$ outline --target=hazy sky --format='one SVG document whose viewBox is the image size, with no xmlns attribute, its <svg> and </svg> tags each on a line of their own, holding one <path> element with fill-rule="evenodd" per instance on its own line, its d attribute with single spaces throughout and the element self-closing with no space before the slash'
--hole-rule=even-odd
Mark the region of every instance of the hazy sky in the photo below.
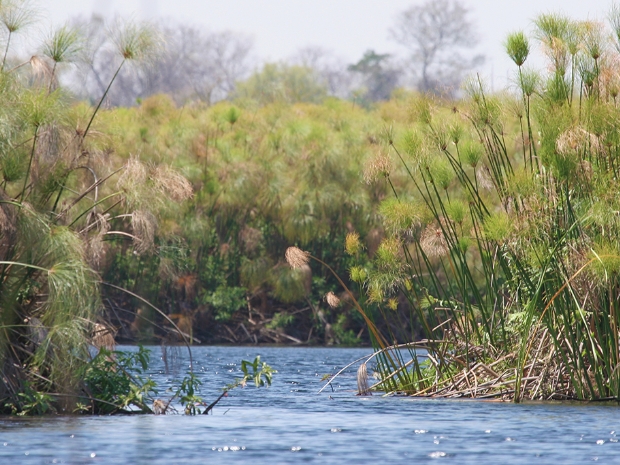
<svg viewBox="0 0 620 465">
<path fill-rule="evenodd" d="M 304 46 L 320 46 L 330 50 L 350 63 L 358 61 L 366 50 L 373 49 L 380 53 L 404 53 L 399 45 L 389 39 L 389 30 L 398 14 L 412 4 L 421 4 L 424 0 L 37 0 L 43 18 L 54 24 L 62 24 L 70 17 L 80 15 L 88 17 L 94 12 L 105 15 L 119 14 L 137 19 L 161 19 L 175 23 L 186 23 L 213 31 L 230 30 L 245 33 L 253 38 L 259 59 L 273 61 L 288 58 Z M 576 19 L 605 19 L 613 2 L 607 0 L 463 0 L 472 12 L 471 17 L 477 27 L 480 39 L 478 51 L 486 56 L 486 61 L 479 71 L 497 89 L 505 85 L 514 67 L 503 51 L 502 42 L 510 31 L 530 29 L 532 18 L 541 13 L 562 12 Z"/>
</svg>

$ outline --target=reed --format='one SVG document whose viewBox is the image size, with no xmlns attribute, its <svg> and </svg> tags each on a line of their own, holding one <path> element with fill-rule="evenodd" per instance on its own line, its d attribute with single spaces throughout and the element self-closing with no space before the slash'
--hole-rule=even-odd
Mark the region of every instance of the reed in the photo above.
<svg viewBox="0 0 620 465">
<path fill-rule="evenodd" d="M 0 20 L 9 31 L 0 76 L 0 131 L 2 138 L 0 154 L 0 305 L 0 369 L 3 374 L 0 384 L 0 412 L 20 414 L 80 411 L 84 391 L 94 392 L 94 384 L 89 387 L 87 372 L 92 366 L 89 344 L 105 350 L 114 346 L 114 329 L 104 318 L 100 275 L 94 266 L 103 262 L 106 251 L 104 240 L 115 233 L 133 239 L 136 252 L 145 253 L 153 245 L 155 233 L 154 208 L 162 203 L 182 201 L 191 195 L 191 186 L 171 168 L 154 165 L 144 178 L 148 186 L 151 211 L 142 206 L 129 213 L 121 210 L 121 203 L 135 207 L 130 201 L 140 186 L 121 184 L 120 192 L 115 185 L 132 166 L 105 159 L 100 141 L 89 129 L 100 109 L 100 105 L 90 111 L 88 123 L 84 126 L 77 122 L 67 94 L 57 86 L 56 77 L 60 65 L 70 65 L 79 59 L 84 44 L 79 32 L 64 25 L 45 39 L 41 55 L 10 69 L 6 64 L 12 34 L 30 23 L 29 2 L 15 0 L 0 3 Z M 137 60 L 147 47 L 144 30 L 135 24 L 124 37 L 141 37 L 121 43 L 122 60 Z M 120 366 L 107 359 L 110 351 L 96 361 L 111 375 Z M 133 234 L 123 231 L 123 217 L 132 217 Z M 131 376 L 126 373 L 123 386 L 128 389 Z M 149 389 L 146 381 L 139 389 Z M 137 396 L 130 403 L 139 404 Z"/>
<path fill-rule="evenodd" d="M 536 38 L 550 60 L 548 76 L 522 69 L 530 51 L 529 39 L 521 32 L 510 34 L 505 48 L 517 66 L 516 97 L 490 94 L 479 78 L 472 78 L 466 87 L 467 98 L 453 106 L 452 115 L 441 109 L 444 102 L 417 101 L 417 121 L 401 134 L 392 128 L 387 129 L 378 156 L 369 162 L 364 178 L 372 183 L 385 181 L 394 198 L 382 203 L 386 234 L 363 282 L 370 298 L 382 303 L 388 328 L 398 325 L 397 314 L 388 310 L 395 297 L 410 303 L 411 317 L 421 323 L 426 341 L 424 357 L 404 346 L 412 360 L 406 370 L 397 356 L 376 365 L 382 379 L 377 388 L 422 396 L 496 398 L 518 402 L 528 399 L 620 400 L 618 299 L 620 252 L 617 198 L 619 154 L 618 110 L 611 76 L 619 53 L 599 27 L 559 16 L 542 14 L 536 21 Z M 617 8 L 611 22 L 617 25 Z M 420 207 L 412 208 L 412 197 Z"/>
</svg>

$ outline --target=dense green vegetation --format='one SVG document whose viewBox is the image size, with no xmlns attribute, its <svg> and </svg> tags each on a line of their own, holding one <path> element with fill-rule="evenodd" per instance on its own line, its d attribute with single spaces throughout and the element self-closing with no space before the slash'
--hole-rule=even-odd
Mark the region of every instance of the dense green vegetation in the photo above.
<svg viewBox="0 0 620 465">
<path fill-rule="evenodd" d="M 197 107 L 176 108 L 165 95 L 146 99 L 139 108 L 113 110 L 102 114 L 103 124 L 122 129 L 114 135 L 118 155 L 147 164 L 168 162 L 191 181 L 197 195 L 183 203 L 183 208 L 159 209 L 159 235 L 153 250 L 136 257 L 133 249 L 122 242 L 110 243 L 104 277 L 156 303 L 200 341 L 265 342 L 355 343 L 369 339 L 356 337 L 364 325 L 360 316 L 350 312 L 350 302 L 333 311 L 323 299 L 328 291 L 339 291 L 335 279 L 318 267 L 294 271 L 284 264 L 284 250 L 292 244 L 312 250 L 345 277 L 353 261 L 344 253 L 344 236 L 353 230 L 368 238 L 371 256 L 382 236 L 377 208 L 386 191 L 385 186 L 366 187 L 361 178 L 364 163 L 377 148 L 384 123 L 379 113 L 370 113 L 350 103 L 333 99 L 318 105 L 299 103 L 290 106 L 280 101 L 260 107 L 253 101 L 224 102 L 209 108 Z M 128 338 L 132 331 L 146 338 L 153 327 L 138 320 L 131 326 L 112 318 Z"/>
<path fill-rule="evenodd" d="M 154 248 L 155 220 L 160 212 L 193 196 L 191 183 L 165 163 L 146 165 L 134 158 L 124 159 L 115 153 L 115 141 L 105 132 L 98 115 L 107 90 L 94 108 L 78 104 L 58 85 L 57 78 L 62 69 L 77 60 L 85 44 L 79 34 L 67 27 L 60 27 L 43 42 L 40 54 L 21 64 L 12 63 L 5 52 L 0 68 L 0 358 L 0 412 L 17 414 L 70 413 L 74 412 L 109 413 L 128 411 L 155 412 L 157 402 L 162 406 L 163 401 L 153 397 L 156 386 L 152 380 L 142 375 L 147 366 L 148 354 L 141 349 L 136 353 L 112 352 L 114 329 L 106 319 L 104 309 L 111 301 L 102 291 L 102 287 L 123 293 L 145 304 L 167 324 L 166 332 L 189 346 L 188 336 L 163 312 L 140 297 L 118 286 L 118 280 L 104 281 L 99 273 L 105 260 L 108 239 L 119 236 L 125 238 L 137 257 Z M 115 32 L 116 69 L 139 64 L 149 58 L 157 47 L 157 34 L 142 25 L 122 24 Z M 0 3 L 0 21 L 8 32 L 5 51 L 9 49 L 11 35 L 19 32 L 32 21 L 27 2 Z M 192 372 L 190 352 L 190 369 L 173 394 L 192 413 L 199 413 L 198 383 Z M 245 374 L 261 382 L 264 374 L 270 382 L 271 368 L 264 364 L 244 362 Z M 114 82 L 113 77 L 107 85 L 109 91 Z"/>
</svg>

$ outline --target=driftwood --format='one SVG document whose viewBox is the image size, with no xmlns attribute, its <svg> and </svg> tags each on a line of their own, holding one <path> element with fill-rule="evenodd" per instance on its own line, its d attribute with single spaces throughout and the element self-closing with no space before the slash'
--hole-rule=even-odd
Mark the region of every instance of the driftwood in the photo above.
<svg viewBox="0 0 620 465">
<path fill-rule="evenodd" d="M 215 401 L 208 405 L 203 414 L 208 414 L 214 407 L 222 398 L 227 396 L 228 391 L 226 389 Z"/>
</svg>

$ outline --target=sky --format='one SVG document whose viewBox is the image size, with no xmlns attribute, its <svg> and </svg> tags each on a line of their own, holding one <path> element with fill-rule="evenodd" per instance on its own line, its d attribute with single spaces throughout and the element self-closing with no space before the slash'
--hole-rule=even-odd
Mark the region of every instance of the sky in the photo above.
<svg viewBox="0 0 620 465">
<path fill-rule="evenodd" d="M 46 24 L 60 25 L 75 16 L 89 17 L 94 13 L 105 16 L 119 15 L 136 19 L 159 20 L 173 24 L 183 23 L 212 31 L 232 30 L 253 37 L 257 56 L 263 61 L 286 60 L 303 47 L 318 46 L 329 50 L 349 63 L 357 62 L 366 50 L 372 49 L 379 53 L 391 53 L 404 56 L 404 50 L 390 38 L 389 31 L 399 14 L 413 4 L 421 4 L 425 0 L 33 0 L 40 9 L 40 16 Z M 487 58 L 478 71 L 495 91 L 509 84 L 514 74 L 514 65 L 505 54 L 502 44 L 508 33 L 518 30 L 531 31 L 532 19 L 541 13 L 563 13 L 575 19 L 605 20 L 613 2 L 607 0 L 462 0 L 471 12 L 470 17 L 476 26 L 480 41 L 477 51 Z M 534 57 L 529 65 L 536 67 L 542 66 L 542 59 Z"/>
</svg>

